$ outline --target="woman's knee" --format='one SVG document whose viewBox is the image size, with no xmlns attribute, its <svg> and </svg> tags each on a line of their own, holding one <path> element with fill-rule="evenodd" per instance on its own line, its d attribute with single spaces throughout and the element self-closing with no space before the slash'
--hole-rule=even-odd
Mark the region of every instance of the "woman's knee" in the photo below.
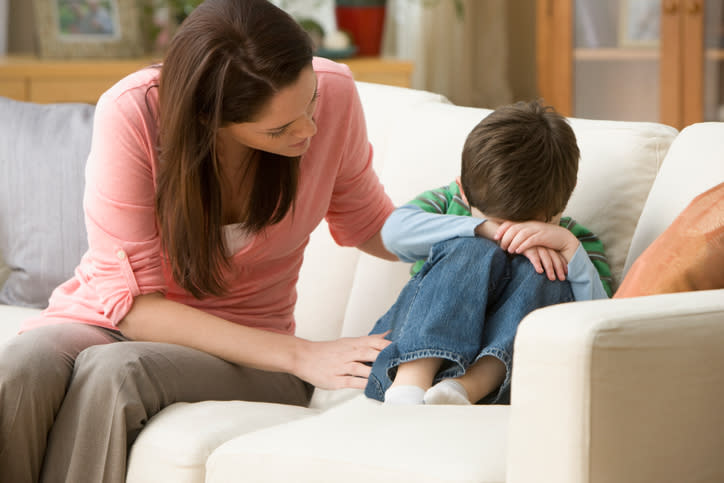
<svg viewBox="0 0 724 483">
<path fill-rule="evenodd" d="M 135 343 L 120 343 L 87 347 L 76 358 L 75 368 L 76 378 L 91 379 L 97 379 L 97 383 L 120 383 L 130 375 L 134 375 L 143 369 L 145 358 L 143 352 L 137 349 Z"/>
<path fill-rule="evenodd" d="M 112 340 L 101 328 L 80 324 L 62 324 L 36 328 L 16 336 L 0 346 L 0 380 L 6 380 L 10 377 L 19 378 L 25 388 L 36 386 L 50 388 L 58 386 L 64 390 L 73 371 L 77 355 L 89 346 L 106 343 Z"/>
<path fill-rule="evenodd" d="M 149 414 L 153 414 L 172 401 L 168 400 L 159 380 L 159 375 L 154 372 L 154 364 L 150 357 L 138 348 L 138 343 L 121 343 L 90 347 L 81 352 L 76 359 L 74 374 L 68 392 L 70 398 L 80 407 L 97 407 L 101 402 L 114 401 L 114 404 L 106 408 L 105 417 L 115 419 L 114 414 L 123 415 L 123 419 L 143 424 Z M 129 409 L 132 414 L 128 414 Z"/>
<path fill-rule="evenodd" d="M 75 354 L 51 335 L 38 337 L 39 334 L 25 333 L 14 337 L 0 347 L 0 386 L 10 388 L 15 386 L 22 387 L 23 392 L 30 396 L 35 393 L 36 388 L 48 393 L 55 388 L 63 392 L 72 373 Z"/>
</svg>

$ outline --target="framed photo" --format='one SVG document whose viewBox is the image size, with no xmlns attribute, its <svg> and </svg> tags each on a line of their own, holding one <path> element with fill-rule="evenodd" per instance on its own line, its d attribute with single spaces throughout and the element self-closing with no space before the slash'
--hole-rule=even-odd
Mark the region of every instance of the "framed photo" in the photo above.
<svg viewBox="0 0 724 483">
<path fill-rule="evenodd" d="M 660 0 L 619 0 L 620 4 L 620 10 L 619 17 L 620 21 L 619 34 L 619 45 L 625 47 L 658 47 L 660 36 L 660 25 L 661 21 Z"/>
<path fill-rule="evenodd" d="M 34 7 L 40 57 L 63 58 L 80 58 L 109 57 L 116 58 L 140 56 L 144 54 L 144 41 L 140 24 L 140 13 L 136 0 L 34 0 Z"/>
</svg>

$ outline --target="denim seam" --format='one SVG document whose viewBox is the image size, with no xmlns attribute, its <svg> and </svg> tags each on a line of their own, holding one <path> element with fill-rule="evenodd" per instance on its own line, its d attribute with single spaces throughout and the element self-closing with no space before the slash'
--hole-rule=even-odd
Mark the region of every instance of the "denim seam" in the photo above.
<svg viewBox="0 0 724 483">
<path fill-rule="evenodd" d="M 404 320 L 409 320 L 410 316 L 422 285 L 425 279 L 424 277 L 420 277 L 420 280 L 416 284 L 415 291 L 410 300 L 410 302 L 408 305 L 408 309 L 405 315 Z M 409 324 L 402 323 L 400 329 L 397 339 L 402 338 L 406 331 L 406 326 Z M 419 272 L 416 276 L 420 276 Z M 394 327 L 391 327 L 393 331 L 394 331 Z"/>
<path fill-rule="evenodd" d="M 382 390 L 382 385 L 374 374 L 370 374 L 368 381 L 367 387 L 365 393 L 367 390 L 371 390 L 372 394 L 367 394 L 368 397 L 377 395 L 372 398 L 380 401 L 384 401 L 384 393 Z"/>
<path fill-rule="evenodd" d="M 390 378 L 390 369 L 398 366 L 403 363 L 409 362 L 420 359 L 429 358 L 441 358 L 457 364 L 459 371 L 456 371 L 456 375 L 446 377 L 457 377 L 457 375 L 462 375 L 469 366 L 469 361 L 467 361 L 456 353 L 448 351 L 435 349 L 422 349 L 406 353 L 404 356 L 392 358 L 388 363 L 385 372 L 388 378 Z M 452 370 L 448 369 L 439 374 L 446 374 Z"/>
</svg>

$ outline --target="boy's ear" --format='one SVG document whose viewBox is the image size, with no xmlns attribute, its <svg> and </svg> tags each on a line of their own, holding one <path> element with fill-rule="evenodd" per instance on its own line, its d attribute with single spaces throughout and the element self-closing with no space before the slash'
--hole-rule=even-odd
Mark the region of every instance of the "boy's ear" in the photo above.
<svg viewBox="0 0 724 483">
<path fill-rule="evenodd" d="M 466 204 L 470 205 L 470 204 L 464 192 L 462 185 L 460 176 L 457 176 L 456 178 L 456 182 L 460 191 L 462 199 L 464 200 Z"/>
</svg>

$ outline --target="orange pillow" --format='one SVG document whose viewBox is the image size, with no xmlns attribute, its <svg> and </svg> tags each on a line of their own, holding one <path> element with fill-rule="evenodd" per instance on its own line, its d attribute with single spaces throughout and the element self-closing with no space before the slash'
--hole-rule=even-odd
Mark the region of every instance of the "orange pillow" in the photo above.
<svg viewBox="0 0 724 483">
<path fill-rule="evenodd" d="M 619 298 L 688 291 L 724 288 L 724 182 L 696 197 L 661 235 L 637 258 L 613 298 Z"/>
</svg>

